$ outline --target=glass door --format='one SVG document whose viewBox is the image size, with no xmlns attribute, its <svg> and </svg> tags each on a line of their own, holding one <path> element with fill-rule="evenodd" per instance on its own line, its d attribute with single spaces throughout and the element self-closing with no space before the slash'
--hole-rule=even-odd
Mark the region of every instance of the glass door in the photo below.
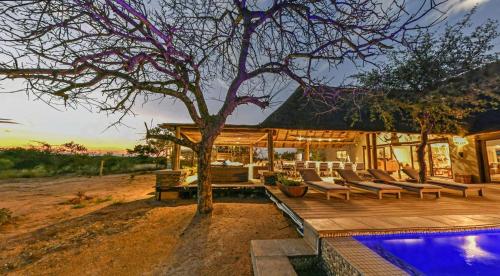
<svg viewBox="0 0 500 276">
<path fill-rule="evenodd" d="M 434 143 L 430 144 L 432 164 L 432 175 L 442 177 L 453 178 L 451 162 L 450 156 L 449 143 Z"/>
<path fill-rule="evenodd" d="M 500 182 L 500 139 L 496 139 L 498 140 L 492 140 L 486 141 L 486 156 L 488 163 L 488 169 L 490 177 L 491 182 Z"/>
</svg>

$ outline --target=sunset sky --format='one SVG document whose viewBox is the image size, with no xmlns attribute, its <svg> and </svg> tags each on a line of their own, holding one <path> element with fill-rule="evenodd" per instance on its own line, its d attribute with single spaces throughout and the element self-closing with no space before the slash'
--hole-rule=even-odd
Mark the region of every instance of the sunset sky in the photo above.
<svg viewBox="0 0 500 276">
<path fill-rule="evenodd" d="M 128 116 L 123 120 L 123 124 L 116 127 L 109 127 L 116 121 L 118 117 L 100 113 L 95 110 L 90 111 L 84 108 L 75 109 L 54 108 L 24 92 L 18 93 L 0 93 L 0 118 L 14 119 L 19 124 L 0 124 L 0 147 L 25 146 L 35 141 L 44 141 L 55 145 L 70 141 L 84 144 L 92 150 L 117 151 L 132 147 L 141 140 L 144 134 L 144 122 L 154 125 L 165 122 L 189 122 L 190 120 L 184 107 L 180 103 L 174 104 L 167 100 L 160 102 L 151 102 L 135 108 L 136 116 Z M 500 0 L 451 0 L 455 5 L 448 21 L 454 22 L 463 15 L 465 11 L 478 4 L 479 8 L 474 18 L 474 23 L 483 23 L 488 18 L 500 20 Z M 262 112 L 256 106 L 247 106 L 239 107 L 229 119 L 230 123 L 248 124 L 259 123 L 267 116 L 295 89 L 297 85 L 291 85 L 281 93 L 273 107 Z M 354 72 L 352 64 L 341 65 L 338 70 L 328 73 L 336 76 L 335 80 L 339 82 Z M 0 92 L 9 91 L 22 88 L 22 82 L 0 81 Z M 213 88 L 223 92 L 225 84 L 220 83 Z M 221 103 L 213 100 L 210 104 L 213 110 Z M 496 51 L 500 51 L 497 41 Z M 216 94 L 220 92 L 211 91 Z"/>
</svg>

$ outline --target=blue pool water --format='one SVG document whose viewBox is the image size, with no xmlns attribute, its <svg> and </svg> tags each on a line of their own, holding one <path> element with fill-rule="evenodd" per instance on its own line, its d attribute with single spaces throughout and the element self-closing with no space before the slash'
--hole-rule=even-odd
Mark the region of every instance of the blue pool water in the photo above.
<svg viewBox="0 0 500 276">
<path fill-rule="evenodd" d="M 449 233 L 401 234 L 362 236 L 354 237 L 360 242 L 391 262 L 413 275 L 500 275 L 500 229 L 496 230 L 472 231 Z"/>
</svg>

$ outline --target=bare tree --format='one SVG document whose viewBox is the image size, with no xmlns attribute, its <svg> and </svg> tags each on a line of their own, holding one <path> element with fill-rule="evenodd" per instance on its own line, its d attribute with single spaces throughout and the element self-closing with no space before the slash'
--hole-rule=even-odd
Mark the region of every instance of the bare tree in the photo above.
<svg viewBox="0 0 500 276">
<path fill-rule="evenodd" d="M 198 213 L 208 213 L 213 209 L 209 167 L 211 150 L 228 117 L 239 105 L 252 104 L 262 108 L 268 107 L 276 84 L 291 80 L 304 87 L 309 94 L 314 95 L 313 88 L 327 81 L 318 69 L 327 70 L 347 60 L 369 60 L 393 44 L 402 42 L 407 32 L 420 28 L 417 22 L 439 8 L 446 0 L 422 0 L 407 4 L 405 0 L 354 0 L 350 1 L 322 0 L 278 0 L 268 1 L 226 0 L 159 0 L 146 3 L 140 0 L 44 0 L 40 1 L 13 1 L 0 3 L 0 74 L 8 78 L 26 79 L 26 91 L 52 104 L 61 98 L 68 107 L 80 104 L 96 105 L 105 111 L 129 113 L 134 105 L 158 96 L 179 100 L 185 105 L 193 122 L 199 127 L 202 137 L 200 142 L 175 137 L 172 133 L 159 137 L 193 149 L 198 154 Z M 208 106 L 209 92 L 215 78 L 229 84 L 222 92 L 221 107 L 213 113 Z"/>
</svg>

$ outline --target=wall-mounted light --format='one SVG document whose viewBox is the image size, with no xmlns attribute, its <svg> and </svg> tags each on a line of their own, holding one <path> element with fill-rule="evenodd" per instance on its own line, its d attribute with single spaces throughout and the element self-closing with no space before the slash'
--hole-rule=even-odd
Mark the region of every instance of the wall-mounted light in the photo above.
<svg viewBox="0 0 500 276">
<path fill-rule="evenodd" d="M 469 143 L 467 139 L 463 137 L 458 136 L 454 136 L 452 139 L 454 144 L 457 146 L 458 155 L 462 158 L 464 158 L 464 152 L 463 147 Z"/>
<path fill-rule="evenodd" d="M 462 146 L 462 147 L 468 144 L 468 140 L 466 138 L 458 136 L 454 136 L 453 139 L 453 143 L 457 146 Z"/>
</svg>

